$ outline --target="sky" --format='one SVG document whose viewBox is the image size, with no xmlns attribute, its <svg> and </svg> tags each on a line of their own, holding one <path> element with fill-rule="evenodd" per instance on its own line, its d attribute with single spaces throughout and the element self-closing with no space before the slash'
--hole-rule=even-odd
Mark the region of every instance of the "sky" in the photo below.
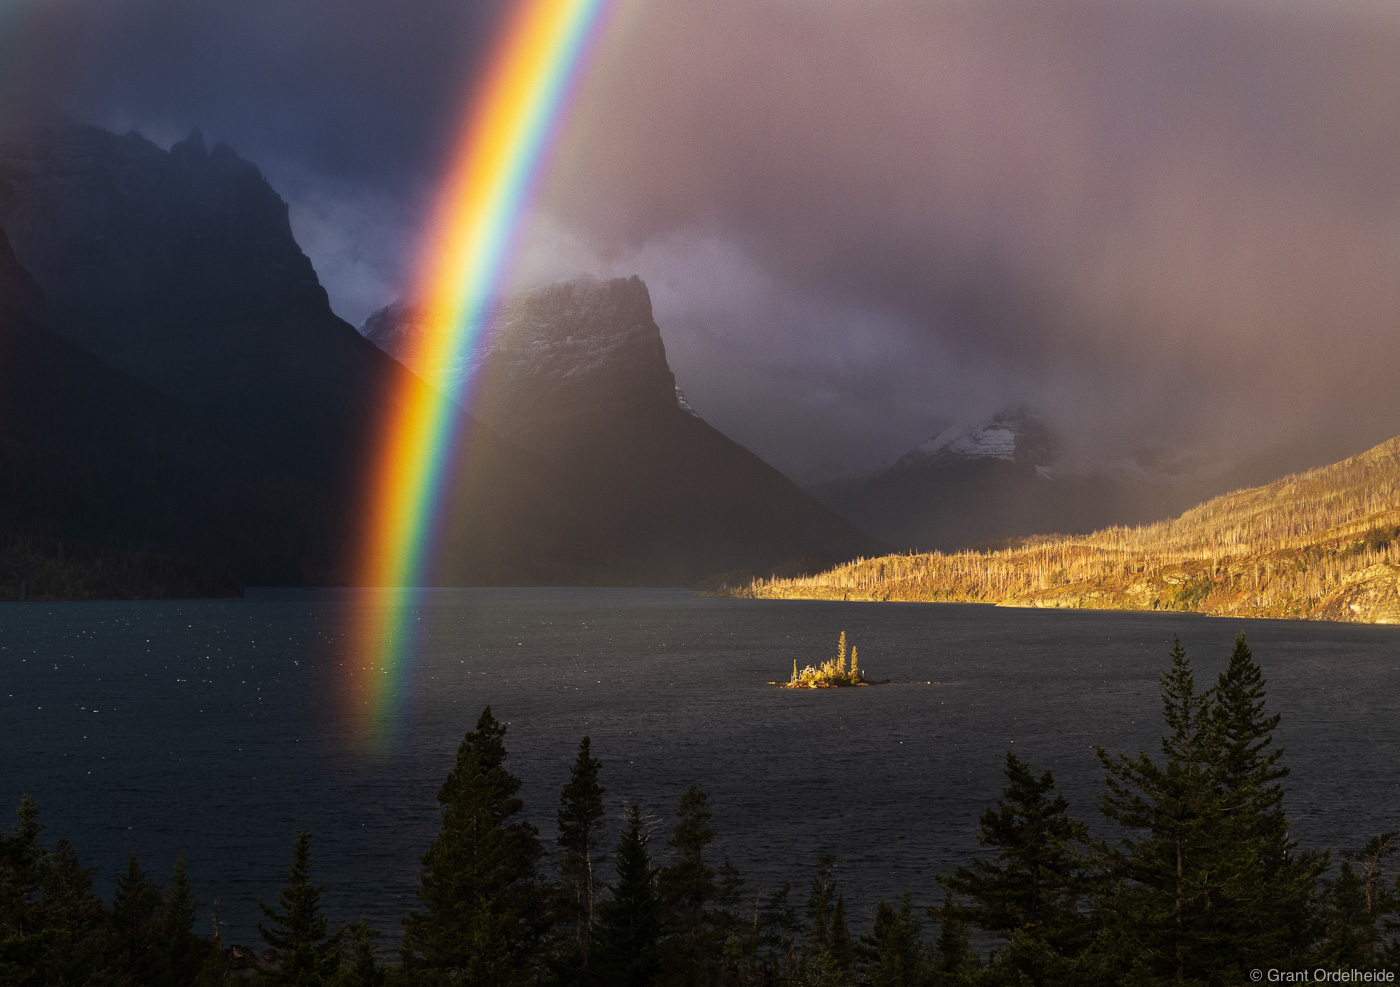
<svg viewBox="0 0 1400 987">
<path fill-rule="evenodd" d="M 1151 447 L 1239 458 L 1281 445 L 1346 456 L 1400 431 L 1400 4 L 1364 0 L 619 0 L 566 118 L 522 248 L 518 280 L 639 274 L 648 282 L 672 367 L 692 406 L 715 425 L 791 475 L 805 478 L 882 465 L 946 425 L 1025 403 L 1065 432 L 1071 455 L 1097 460 Z M 434 0 L 0 0 L 0 120 L 40 105 L 168 146 L 195 125 L 258 164 L 291 206 L 293 226 L 341 315 L 353 323 L 408 290 L 418 245 L 479 62 L 489 46 L 501 3 Z"/>
</svg>

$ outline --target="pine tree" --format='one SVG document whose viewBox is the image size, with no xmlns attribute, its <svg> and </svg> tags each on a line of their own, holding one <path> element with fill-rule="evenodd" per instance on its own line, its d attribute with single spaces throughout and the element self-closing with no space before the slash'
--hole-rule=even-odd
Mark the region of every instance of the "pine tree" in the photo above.
<svg viewBox="0 0 1400 987">
<path fill-rule="evenodd" d="M 438 800 L 443 807 L 441 831 L 422 859 L 423 867 L 419 897 L 425 910 L 409 913 L 401 948 L 405 967 L 462 984 L 501 987 L 528 981 L 538 956 L 543 911 L 536 873 L 541 850 L 534 826 L 513 820 L 524 808 L 517 794 L 521 782 L 505 770 L 504 726 L 495 719 L 488 705 L 459 747 L 455 764 L 439 791 Z"/>
<path fill-rule="evenodd" d="M 23 796 L 18 811 L 18 821 L 8 837 L 0 829 L 0 983 L 21 985 L 35 982 L 44 941 L 41 935 L 43 924 L 41 886 L 47 855 L 39 841 L 42 830 L 37 805 L 27 796 Z"/>
<path fill-rule="evenodd" d="M 119 877 L 114 893 L 109 923 L 112 968 L 139 984 L 154 984 L 164 971 L 159 932 L 159 924 L 162 896 L 160 889 L 150 882 L 139 866 L 135 853 L 129 856 L 127 870 Z"/>
<path fill-rule="evenodd" d="M 154 981 L 159 987 L 185 987 L 196 979 L 210 950 L 210 944 L 194 933 L 197 909 L 189 883 L 185 858 L 181 854 L 174 865 L 170 886 L 162 897 L 156 930 L 157 953 L 161 958 L 160 970 Z"/>
<path fill-rule="evenodd" d="M 1265 714 L 1265 681 L 1241 633 L 1215 688 L 1212 714 L 1222 747 L 1216 782 L 1221 802 L 1221 853 L 1216 865 L 1221 892 L 1213 918 L 1217 936 L 1241 971 L 1275 965 L 1291 969 L 1304 963 L 1303 948 L 1310 936 L 1314 890 L 1327 861 L 1322 855 L 1298 852 L 1283 807 L 1284 790 L 1281 783 L 1289 771 L 1281 762 L 1283 750 L 1273 746 L 1273 735 L 1281 716 Z"/>
<path fill-rule="evenodd" d="M 333 984 L 340 965 L 341 933 L 327 934 L 327 920 L 320 911 L 320 901 L 325 885 L 311 883 L 309 853 L 311 832 L 299 832 L 293 850 L 292 862 L 285 873 L 286 883 L 279 892 L 276 909 L 259 900 L 258 905 L 268 924 L 258 923 L 257 928 L 264 941 L 279 954 L 277 970 L 262 973 L 261 982 L 280 987 L 319 987 Z"/>
<path fill-rule="evenodd" d="M 1172 667 L 1162 676 L 1164 712 L 1168 731 L 1162 740 L 1163 763 L 1145 756 L 1112 758 L 1100 750 L 1109 789 L 1101 807 L 1109 817 L 1142 836 L 1126 836 L 1111 861 L 1115 885 L 1099 910 L 1107 920 L 1108 939 L 1120 972 L 1144 983 L 1225 983 L 1238 981 L 1250 968 L 1295 967 L 1313 936 L 1313 896 L 1317 878 L 1326 865 L 1325 856 L 1299 853 L 1289 837 L 1283 802 L 1281 750 L 1270 748 L 1279 717 L 1265 715 L 1264 679 L 1241 634 L 1217 686 L 1197 694 L 1190 665 L 1178 641 L 1172 651 Z"/>
<path fill-rule="evenodd" d="M 1223 806 L 1215 787 L 1216 766 L 1221 760 L 1222 734 L 1211 714 L 1210 693 L 1198 693 L 1189 660 L 1177 640 L 1171 653 L 1171 668 L 1161 676 L 1164 715 L 1169 732 L 1160 741 L 1165 761 L 1160 765 L 1141 752 L 1136 758 L 1112 757 L 1098 748 L 1109 791 L 1100 804 L 1104 814 L 1131 832 L 1142 832 L 1143 836 L 1125 836 L 1110 860 L 1115 883 L 1109 899 L 1098 904 L 1119 978 L 1141 984 L 1201 984 L 1236 975 L 1232 964 L 1224 969 L 1214 919 L 1221 900 L 1219 861 L 1223 853 L 1222 829 Z"/>
<path fill-rule="evenodd" d="M 360 921 L 349 926 L 350 950 L 349 962 L 341 972 L 336 983 L 338 987 L 386 987 L 388 972 L 380 961 L 373 942 L 380 934 L 362 917 Z"/>
<path fill-rule="evenodd" d="M 576 760 L 571 769 L 570 779 L 561 793 L 557 817 L 560 869 L 563 877 L 562 916 L 570 928 L 571 944 L 578 968 L 587 973 L 596 899 L 596 868 L 604 859 L 601 853 L 604 813 L 602 797 L 604 792 L 598 781 L 600 762 L 590 756 L 590 738 L 583 737 Z"/>
<path fill-rule="evenodd" d="M 974 860 L 972 867 L 961 867 L 939 880 L 949 892 L 967 899 L 960 917 L 1008 941 L 999 962 L 1012 968 L 1031 985 L 1083 980 L 1091 933 L 1090 922 L 1079 907 L 1094 883 L 1088 867 L 1089 838 L 1085 826 L 1068 815 L 1068 803 L 1055 793 L 1052 775 L 1047 771 L 1036 780 L 1026 763 L 1008 750 L 1005 771 L 1008 783 L 997 806 L 982 813 L 980 843 L 999 852 L 990 860 Z"/>
<path fill-rule="evenodd" d="M 943 905 L 930 907 L 927 913 L 941 924 L 935 947 L 932 981 L 933 987 L 966 987 L 974 983 L 979 973 L 980 964 L 976 953 L 972 950 L 965 922 L 959 909 L 953 904 L 951 893 L 945 889 Z"/>
<path fill-rule="evenodd" d="M 1349 860 L 1343 860 L 1338 876 L 1329 884 L 1322 897 L 1323 936 L 1312 963 L 1332 968 L 1347 969 L 1369 967 L 1374 956 L 1376 920 L 1367 907 L 1364 884 Z"/>
<path fill-rule="evenodd" d="M 1384 929 L 1393 927 L 1400 896 L 1387 888 L 1384 880 L 1385 862 L 1396 850 L 1396 832 L 1387 832 L 1372 838 L 1361 851 L 1347 854 L 1341 865 L 1339 875 L 1327 888 L 1322 897 L 1324 932 L 1321 945 L 1311 964 L 1349 968 L 1374 969 L 1400 957 L 1390 957 L 1383 940 Z M 1400 880 L 1396 880 L 1396 891 L 1400 891 Z"/>
<path fill-rule="evenodd" d="M 847 652 L 847 641 L 845 632 L 841 631 L 838 644 L 837 672 L 843 673 L 845 669 Z"/>
<path fill-rule="evenodd" d="M 676 851 L 677 859 L 672 865 L 661 870 L 658 876 L 658 891 L 663 907 L 663 926 L 668 934 L 663 944 L 661 983 L 676 986 L 707 984 L 713 981 L 718 968 L 722 944 L 714 926 L 708 906 L 717 893 L 714 871 L 705 860 L 705 849 L 716 837 L 708 825 L 712 815 L 708 807 L 708 794 L 697 784 L 693 784 L 680 796 L 675 829 L 668 845 Z"/>
<path fill-rule="evenodd" d="M 912 892 L 906 887 L 897 911 L 882 900 L 876 908 L 871 935 L 862 937 L 859 951 L 864 961 L 866 976 L 871 987 L 927 987 L 932 981 L 933 966 L 929 948 L 921 938 L 922 922 L 914 908 Z"/>
<path fill-rule="evenodd" d="M 821 855 L 817 861 L 817 873 L 814 877 L 807 905 L 808 928 L 802 955 L 803 973 L 813 985 L 836 985 L 846 983 L 853 971 L 855 950 L 845 918 L 844 896 L 831 876 L 839 861 L 834 855 Z"/>
<path fill-rule="evenodd" d="M 617 879 L 612 886 L 610 898 L 599 905 L 593 962 L 598 982 L 619 987 L 650 987 L 656 980 L 659 946 L 662 933 L 660 905 L 657 896 L 656 877 L 647 848 L 649 837 L 644 830 L 639 805 L 634 802 L 629 808 L 624 830 L 615 853 Z"/>
<path fill-rule="evenodd" d="M 106 916 L 102 901 L 92 892 L 91 872 L 80 865 L 75 849 L 66 839 L 59 838 L 44 863 L 41 874 L 41 935 L 45 948 L 39 964 L 39 982 L 49 984 L 99 982 L 109 976 L 104 959 Z"/>
</svg>

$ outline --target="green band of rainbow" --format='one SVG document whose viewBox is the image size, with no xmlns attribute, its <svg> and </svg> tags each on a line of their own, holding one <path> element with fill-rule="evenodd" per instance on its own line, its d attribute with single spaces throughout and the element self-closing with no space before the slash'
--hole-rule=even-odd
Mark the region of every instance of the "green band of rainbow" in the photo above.
<svg viewBox="0 0 1400 987">
<path fill-rule="evenodd" d="M 426 241 L 417 296 L 422 306 L 422 324 L 405 362 L 411 366 L 441 366 L 478 345 L 492 299 L 498 294 L 512 258 L 521 217 L 528 209 L 561 115 L 613 0 L 520 0 L 508 14 L 493 56 L 480 80 Z M 352 662 L 359 666 L 357 695 L 371 733 L 384 734 L 415 648 L 415 588 L 424 582 L 456 430 L 471 382 L 465 381 L 447 394 L 419 386 L 391 401 L 373 459 L 366 541 L 358 579 L 365 585 L 392 588 L 386 599 L 366 607 Z"/>
</svg>

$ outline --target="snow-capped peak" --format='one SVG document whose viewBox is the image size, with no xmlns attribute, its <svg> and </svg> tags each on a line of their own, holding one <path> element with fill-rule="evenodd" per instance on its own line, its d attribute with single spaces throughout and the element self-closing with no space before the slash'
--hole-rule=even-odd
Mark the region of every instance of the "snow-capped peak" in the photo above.
<svg viewBox="0 0 1400 987">
<path fill-rule="evenodd" d="M 1046 468 L 1053 464 L 1057 456 L 1057 443 L 1046 424 L 1022 409 L 998 413 L 989 419 L 973 423 L 960 423 L 945 428 L 901 457 L 892 468 L 919 467 L 964 461 L 990 459 L 1012 461 L 1026 461 L 1037 467 Z"/>
</svg>

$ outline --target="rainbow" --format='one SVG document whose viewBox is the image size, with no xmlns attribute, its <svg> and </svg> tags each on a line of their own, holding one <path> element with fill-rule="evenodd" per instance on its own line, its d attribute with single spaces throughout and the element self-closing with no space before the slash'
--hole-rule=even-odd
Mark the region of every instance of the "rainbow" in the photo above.
<svg viewBox="0 0 1400 987">
<path fill-rule="evenodd" d="M 556 131 L 613 0 L 518 0 L 507 13 L 493 54 L 479 77 L 427 237 L 415 296 L 421 305 L 421 326 L 406 364 L 439 367 L 476 347 L 509 269 L 523 215 L 528 211 Z M 424 581 L 455 429 L 470 381 L 445 394 L 421 386 L 392 398 L 372 460 L 366 540 L 357 578 L 362 585 L 386 588 L 381 598 L 365 606 L 351 662 L 358 666 L 354 694 L 366 733 L 383 738 L 392 725 L 393 699 L 402 689 L 416 646 L 416 587 Z"/>
</svg>

